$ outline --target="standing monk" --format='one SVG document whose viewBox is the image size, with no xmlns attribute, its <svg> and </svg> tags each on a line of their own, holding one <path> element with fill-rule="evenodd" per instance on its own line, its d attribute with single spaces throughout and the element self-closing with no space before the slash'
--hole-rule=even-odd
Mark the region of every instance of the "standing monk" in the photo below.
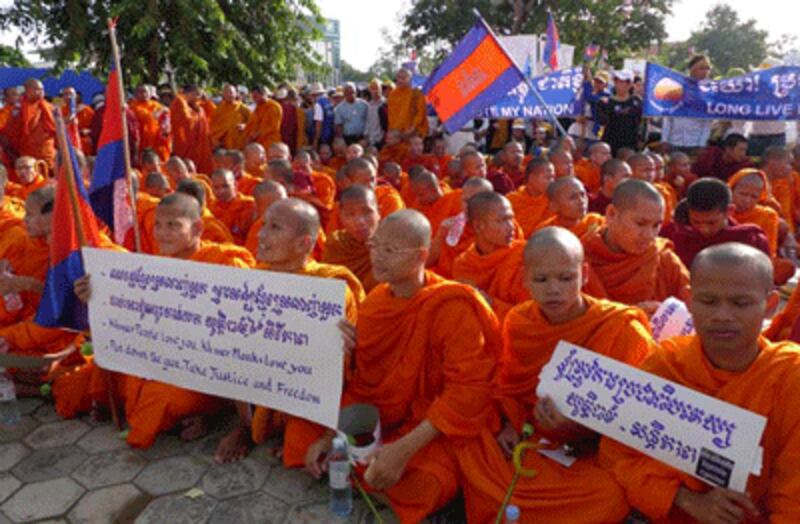
<svg viewBox="0 0 800 524">
<path fill-rule="evenodd" d="M 768 421 L 761 440 L 762 454 L 760 473 L 750 475 L 744 493 L 708 485 L 684 473 L 604 437 L 601 443 L 601 454 L 624 489 L 631 504 L 654 523 L 727 523 L 750 522 L 789 523 L 800 522 L 800 486 L 797 473 L 800 469 L 800 350 L 795 343 L 772 343 L 761 335 L 761 328 L 770 302 L 774 299 L 772 265 L 767 255 L 751 247 L 736 243 L 728 243 L 707 248 L 696 257 L 691 268 L 692 297 L 688 305 L 697 335 L 669 339 L 641 365 L 643 370 L 765 417 Z"/>
<path fill-rule="evenodd" d="M 251 91 L 251 95 L 256 105 L 255 109 L 249 118 L 243 132 L 245 143 L 257 142 L 267 151 L 273 143 L 281 141 L 282 108 L 280 104 L 269 97 L 269 92 L 264 86 L 256 86 Z"/>
<path fill-rule="evenodd" d="M 212 148 L 220 146 L 226 149 L 241 149 L 243 140 L 242 134 L 251 112 L 239 98 L 236 88 L 230 84 L 225 84 L 222 93 L 223 99 L 211 115 L 210 132 Z"/>
<path fill-rule="evenodd" d="M 134 92 L 134 97 L 129 103 L 129 107 L 139 124 L 141 132 L 141 150 L 150 149 L 157 153 L 162 161 L 167 161 L 171 151 L 170 129 L 165 129 L 163 124 L 168 120 L 168 109 L 150 97 L 150 90 L 147 85 L 139 85 Z"/>
<path fill-rule="evenodd" d="M 344 404 L 366 402 L 374 404 L 380 413 L 384 444 L 373 457 L 363 476 L 369 490 L 376 491 L 387 498 L 401 523 L 416 523 L 446 505 L 458 492 L 459 480 L 456 452 L 464 441 L 477 436 L 490 421 L 492 381 L 500 344 L 497 320 L 481 297 L 469 286 L 445 280 L 425 270 L 431 236 L 430 225 L 418 211 L 402 210 L 391 215 L 381 223 L 370 242 L 374 276 L 382 283 L 372 291 L 360 308 L 357 326 L 343 326 L 348 346 L 355 354 L 355 370 L 344 396 Z M 325 469 L 324 454 L 330 449 L 333 432 L 329 431 L 307 451 L 306 467 L 318 478 Z"/>
<path fill-rule="evenodd" d="M 586 236 L 583 240 L 588 260 L 609 299 L 631 305 L 637 305 L 650 314 L 654 313 L 662 301 L 671 296 L 686 301 L 689 291 L 689 276 L 686 268 L 672 249 L 672 243 L 668 240 L 657 236 L 663 220 L 663 199 L 658 191 L 650 184 L 641 180 L 629 179 L 618 185 L 606 214 L 606 227 Z"/>
<path fill-rule="evenodd" d="M 413 134 L 424 138 L 428 133 L 428 126 L 425 97 L 421 91 L 411 86 L 412 74 L 408 69 L 400 69 L 396 76 L 396 86 L 388 96 L 387 100 L 388 122 L 388 130 L 397 130 L 401 135 L 401 139 L 408 140 Z"/>
<path fill-rule="evenodd" d="M 0 138 L 7 137 L 9 143 L 2 146 L 9 146 L 13 157 L 22 156 L 28 156 L 45 161 L 49 169 L 53 170 L 55 166 L 56 151 L 55 138 L 55 122 L 52 105 L 44 99 L 44 89 L 42 83 L 38 80 L 30 78 L 25 83 L 25 91 L 18 114 L 10 119 L 7 123 Z"/>
<path fill-rule="evenodd" d="M 184 88 L 182 93 L 175 97 L 170 108 L 171 121 L 173 137 L 173 155 L 193 161 L 199 173 L 208 174 L 213 170 L 211 144 L 207 117 L 203 108 L 200 103 L 201 91 L 196 85 L 189 85 Z"/>
<path fill-rule="evenodd" d="M 510 503 L 520 507 L 523 523 L 608 524 L 621 522 L 628 513 L 628 505 L 621 489 L 597 463 L 596 448 L 599 437 L 595 432 L 564 417 L 549 397 L 537 398 L 540 372 L 550 359 L 558 343 L 563 340 L 631 365 L 638 365 L 655 345 L 649 334 L 647 318 L 639 309 L 584 295 L 581 290 L 587 280 L 588 263 L 584 260 L 583 249 L 577 237 L 562 228 L 548 227 L 534 234 L 525 247 L 525 283 L 533 299 L 517 306 L 507 315 L 503 330 L 504 349 L 499 365 L 496 401 L 501 415 L 500 431 L 494 436 L 486 430 L 476 450 L 474 440 L 458 454 L 463 471 L 468 522 L 483 523 L 493 521 L 514 473 L 514 467 L 509 459 L 515 446 L 520 442 L 524 424 L 529 423 L 535 427 L 535 442 L 544 437 L 557 445 L 567 445 L 581 451 L 573 465 L 565 467 L 533 451 L 525 454 L 523 466 L 537 470 L 537 475 L 531 478 L 520 477 Z"/>
</svg>

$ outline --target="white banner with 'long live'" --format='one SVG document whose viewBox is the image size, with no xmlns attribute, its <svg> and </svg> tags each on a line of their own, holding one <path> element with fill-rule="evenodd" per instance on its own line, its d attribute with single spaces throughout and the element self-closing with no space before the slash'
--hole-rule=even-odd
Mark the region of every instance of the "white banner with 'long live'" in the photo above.
<svg viewBox="0 0 800 524">
<path fill-rule="evenodd" d="M 759 443 L 766 424 L 764 417 L 586 349 L 561 341 L 548 364 L 541 370 L 538 397 L 550 396 L 564 416 L 708 483 L 744 492 L 749 474 L 760 472 L 762 451 Z"/>
<path fill-rule="evenodd" d="M 342 391 L 343 345 L 337 324 L 344 314 L 345 286 L 344 281 L 265 271 L 241 269 L 176 259 L 83 248 L 86 272 L 91 275 L 92 294 L 89 304 L 89 316 L 96 363 L 102 368 L 168 383 L 184 388 L 272 408 L 336 428 Z"/>
</svg>

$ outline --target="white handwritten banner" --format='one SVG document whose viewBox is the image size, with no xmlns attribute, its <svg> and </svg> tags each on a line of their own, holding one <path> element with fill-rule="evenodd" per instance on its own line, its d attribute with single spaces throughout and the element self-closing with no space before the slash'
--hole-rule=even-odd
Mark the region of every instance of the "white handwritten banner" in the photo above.
<svg viewBox="0 0 800 524">
<path fill-rule="evenodd" d="M 345 285 L 343 281 L 256 270 L 248 270 L 174 259 L 83 248 L 86 271 L 92 278 L 92 294 L 89 304 L 89 315 L 96 362 L 100 367 L 176 385 L 184 388 L 273 408 L 334 428 L 337 424 L 342 386 L 343 344 L 337 324 L 344 314 Z"/>
<path fill-rule="evenodd" d="M 550 396 L 560 411 L 568 418 L 710 484 L 744 492 L 749 474 L 760 472 L 761 450 L 759 444 L 766 422 L 764 417 L 561 340 L 548 364 L 543 368 L 537 393 L 539 397 Z"/>
</svg>

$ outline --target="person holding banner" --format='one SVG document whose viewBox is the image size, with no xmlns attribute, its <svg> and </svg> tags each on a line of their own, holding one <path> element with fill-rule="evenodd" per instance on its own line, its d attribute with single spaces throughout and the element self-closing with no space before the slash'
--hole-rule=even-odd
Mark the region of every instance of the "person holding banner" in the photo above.
<svg viewBox="0 0 800 524">
<path fill-rule="evenodd" d="M 637 151 L 640 139 L 639 132 L 642 117 L 643 107 L 642 99 L 632 93 L 633 75 L 631 71 L 625 70 L 621 70 L 613 72 L 614 86 L 614 94 L 609 97 L 603 97 L 597 103 L 597 114 L 598 120 L 604 127 L 602 140 L 609 144 L 614 154 L 622 147 L 628 147 Z"/>
<path fill-rule="evenodd" d="M 508 314 L 503 329 L 504 348 L 498 371 L 496 402 L 502 421 L 502 429 L 494 434 L 486 431 L 479 442 L 470 442 L 458 455 L 465 481 L 465 494 L 468 522 L 483 523 L 491 521 L 501 505 L 514 473 L 514 467 L 509 460 L 513 449 L 520 441 L 524 423 L 531 423 L 535 427 L 534 443 L 545 437 L 552 443 L 545 446 L 551 454 L 547 456 L 531 450 L 524 456 L 523 467 L 537 471 L 534 477 L 520 477 L 510 502 L 521 509 L 522 523 L 614 523 L 622 521 L 628 512 L 628 505 L 620 488 L 610 475 L 598 466 L 596 458 L 598 435 L 589 429 L 567 419 L 558 410 L 549 397 L 536 398 L 541 368 L 549 361 L 558 342 L 564 340 L 632 365 L 640 363 L 656 346 L 649 333 L 647 317 L 637 308 L 587 296 L 580 291 L 587 281 L 589 268 L 579 239 L 563 228 L 547 227 L 534 234 L 525 247 L 525 284 L 534 299 L 518 305 Z M 568 455 L 563 450 L 568 448 L 573 451 Z"/>
<path fill-rule="evenodd" d="M 422 214 L 414 210 L 401 210 L 384 219 L 369 242 L 374 275 L 382 283 L 371 292 L 359 310 L 357 326 L 343 327 L 347 347 L 354 351 L 355 370 L 343 396 L 343 406 L 366 401 L 379 409 L 383 444 L 370 459 L 363 476 L 367 489 L 386 497 L 401 523 L 417 523 L 446 505 L 459 492 L 460 476 L 457 455 L 465 442 L 477 437 L 492 420 L 491 398 L 495 364 L 500 348 L 499 325 L 489 306 L 472 287 L 447 280 L 425 270 L 431 238 L 430 226 Z M 329 432 L 310 448 L 306 457 L 306 467 L 317 479 L 325 471 L 324 455 L 330 448 L 333 432 Z"/>
<path fill-rule="evenodd" d="M 761 326 L 774 299 L 772 265 L 767 255 L 752 247 L 737 243 L 726 243 L 705 249 L 694 260 L 691 270 L 692 295 L 688 305 L 697 335 L 669 339 L 641 365 L 643 370 L 766 417 L 766 427 L 761 441 L 762 457 L 753 470 L 744 493 L 701 481 L 607 438 L 601 439 L 601 456 L 625 491 L 631 504 L 655 523 L 729 523 L 750 522 L 791 523 L 800 522 L 800 486 L 797 473 L 800 469 L 800 349 L 793 343 L 772 343 L 761 335 Z M 721 462 L 713 465 L 723 475 L 727 466 Z"/>
<path fill-rule="evenodd" d="M 697 154 L 699 150 L 706 146 L 711 135 L 711 130 L 714 119 L 664 117 L 662 125 L 662 142 L 669 144 L 671 152 L 681 152 L 693 156 Z M 709 79 L 712 67 L 710 60 L 706 55 L 693 55 L 689 61 L 688 66 L 689 77 L 698 82 Z"/>
</svg>

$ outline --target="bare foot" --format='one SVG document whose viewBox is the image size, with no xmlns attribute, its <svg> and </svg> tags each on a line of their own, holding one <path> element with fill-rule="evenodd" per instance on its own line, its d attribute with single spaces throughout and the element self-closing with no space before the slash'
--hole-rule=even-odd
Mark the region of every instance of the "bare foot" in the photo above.
<svg viewBox="0 0 800 524">
<path fill-rule="evenodd" d="M 214 458 L 215 462 L 222 464 L 236 462 L 245 458 L 249 453 L 253 445 L 250 428 L 242 424 L 238 424 L 233 430 L 221 439 L 216 451 Z"/>
<path fill-rule="evenodd" d="M 182 427 L 180 434 L 181 441 L 190 441 L 198 439 L 206 435 L 210 431 L 204 417 L 199 415 L 197 416 L 189 417 L 181 421 Z"/>
</svg>

